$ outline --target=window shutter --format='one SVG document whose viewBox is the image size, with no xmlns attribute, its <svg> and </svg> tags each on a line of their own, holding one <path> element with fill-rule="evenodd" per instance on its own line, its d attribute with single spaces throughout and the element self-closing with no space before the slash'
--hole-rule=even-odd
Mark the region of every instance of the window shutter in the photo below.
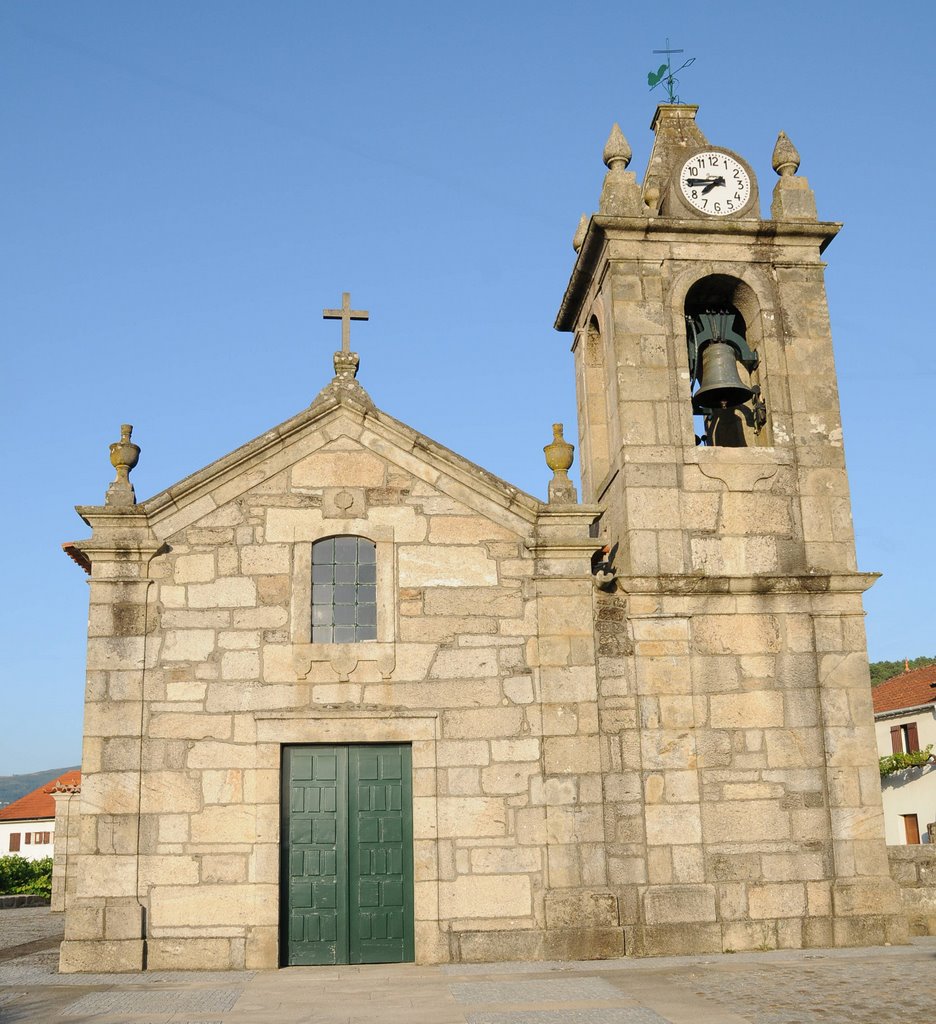
<svg viewBox="0 0 936 1024">
<path fill-rule="evenodd" d="M 890 733 L 893 753 L 901 753 L 903 752 L 900 726 L 894 726 L 890 728 Z"/>
<path fill-rule="evenodd" d="M 907 734 L 908 746 L 907 753 L 915 752 L 920 750 L 917 724 L 915 721 L 907 724 Z"/>
<path fill-rule="evenodd" d="M 24 834 L 25 838 L 25 844 L 30 846 L 32 839 L 32 833 L 27 832 Z"/>
<path fill-rule="evenodd" d="M 9 848 L 10 852 L 18 852 L 20 849 L 20 833 L 11 833 L 10 835 Z"/>
</svg>

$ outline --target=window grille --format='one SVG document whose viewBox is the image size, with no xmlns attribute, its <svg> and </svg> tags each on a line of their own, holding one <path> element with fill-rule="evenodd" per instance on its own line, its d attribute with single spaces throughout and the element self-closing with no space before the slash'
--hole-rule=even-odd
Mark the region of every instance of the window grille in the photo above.
<svg viewBox="0 0 936 1024">
<path fill-rule="evenodd" d="M 376 545 L 367 539 L 353 536 L 340 536 L 314 542 L 312 549 L 312 643 L 341 643 L 372 640 L 377 638 L 376 599 Z"/>
</svg>

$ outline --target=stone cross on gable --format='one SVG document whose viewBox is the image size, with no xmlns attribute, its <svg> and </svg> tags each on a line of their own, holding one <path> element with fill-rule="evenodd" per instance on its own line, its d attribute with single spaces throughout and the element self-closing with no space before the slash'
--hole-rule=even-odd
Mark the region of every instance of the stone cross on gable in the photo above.
<svg viewBox="0 0 936 1024">
<path fill-rule="evenodd" d="M 336 376 L 340 378 L 352 378 L 356 375 L 359 362 L 358 354 L 350 352 L 350 320 L 369 320 L 369 311 L 359 310 L 352 310 L 350 304 L 350 293 L 344 292 L 342 296 L 342 307 L 338 309 L 323 309 L 323 319 L 340 319 L 342 323 L 342 346 L 340 352 L 336 352 L 334 359 Z"/>
</svg>

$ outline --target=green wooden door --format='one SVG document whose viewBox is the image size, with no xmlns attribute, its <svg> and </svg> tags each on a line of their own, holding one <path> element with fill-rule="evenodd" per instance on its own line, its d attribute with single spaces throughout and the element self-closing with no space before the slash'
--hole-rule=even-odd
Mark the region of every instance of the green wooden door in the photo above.
<svg viewBox="0 0 936 1024">
<path fill-rule="evenodd" d="M 402 962 L 414 960 L 413 919 L 411 748 L 407 745 L 376 745 L 283 747 L 283 863 L 282 934 L 283 963 L 289 965 Z"/>
</svg>

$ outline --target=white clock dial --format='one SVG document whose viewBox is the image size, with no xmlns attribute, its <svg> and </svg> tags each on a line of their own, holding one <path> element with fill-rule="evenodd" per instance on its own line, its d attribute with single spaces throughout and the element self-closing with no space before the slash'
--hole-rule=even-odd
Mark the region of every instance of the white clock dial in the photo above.
<svg viewBox="0 0 936 1024">
<path fill-rule="evenodd" d="M 693 207 L 703 213 L 714 216 L 727 216 L 738 212 L 748 204 L 752 191 L 750 175 L 744 166 L 734 157 L 719 151 L 704 151 L 695 154 L 685 162 L 680 172 L 679 184 L 683 197 Z"/>
</svg>

